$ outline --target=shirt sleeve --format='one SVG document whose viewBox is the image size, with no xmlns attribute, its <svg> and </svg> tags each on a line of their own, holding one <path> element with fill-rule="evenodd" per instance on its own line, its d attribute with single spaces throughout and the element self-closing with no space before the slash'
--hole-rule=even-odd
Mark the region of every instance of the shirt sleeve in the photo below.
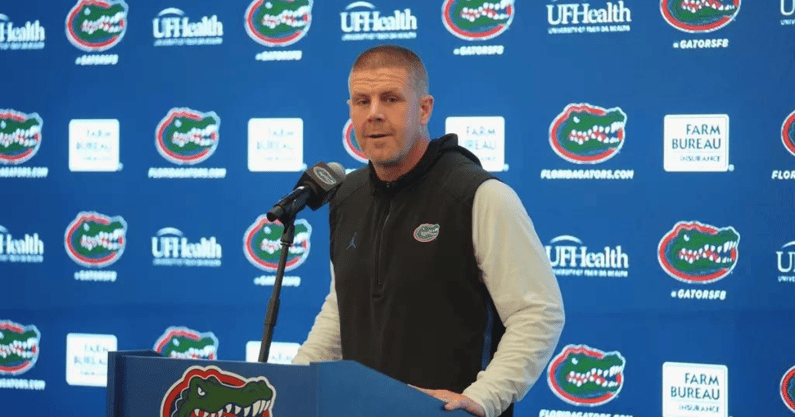
<svg viewBox="0 0 795 417">
<path fill-rule="evenodd" d="M 314 324 L 307 337 L 307 340 L 302 344 L 292 362 L 294 364 L 308 364 L 312 362 L 342 360 L 339 313 L 335 288 L 335 283 L 333 265 L 331 267 L 331 279 L 330 290 L 321 308 L 320 312 L 316 317 Z"/>
<path fill-rule="evenodd" d="M 542 374 L 556 347 L 564 324 L 564 310 L 560 290 L 544 249 L 535 231 L 532 223 L 517 194 L 508 186 L 498 180 L 487 180 L 476 191 L 473 209 L 473 240 L 476 258 L 482 273 L 482 279 L 492 298 L 499 316 L 506 329 L 493 358 L 485 370 L 478 373 L 477 380 L 462 392 L 484 408 L 487 417 L 498 416 L 512 403 L 521 400 Z"/>
</svg>

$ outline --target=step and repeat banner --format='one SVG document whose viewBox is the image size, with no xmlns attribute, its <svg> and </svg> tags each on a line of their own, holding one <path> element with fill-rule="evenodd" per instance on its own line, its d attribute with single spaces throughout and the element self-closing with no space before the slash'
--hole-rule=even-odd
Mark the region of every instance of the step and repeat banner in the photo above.
<svg viewBox="0 0 795 417">
<path fill-rule="evenodd" d="M 281 226 L 265 219 L 267 210 L 292 188 L 303 170 L 319 161 L 337 161 L 350 170 L 366 164 L 347 115 L 347 75 L 355 57 L 370 46 L 391 42 L 413 49 L 425 60 L 436 105 L 429 129 L 434 137 L 453 132 L 493 172 L 516 190 L 532 218 L 563 291 L 568 321 L 552 360 L 515 412 L 520 417 L 696 417 L 793 416 L 795 408 L 795 132 L 795 0 L 539 0 L 374 0 L 370 1 L 238 0 L 228 2 L 172 0 L 34 0 L 0 4 L 0 379 L 0 399 L 5 415 L 102 415 L 105 410 L 107 351 L 153 349 L 169 356 L 241 361 L 256 360 L 263 321 L 280 253 Z M 270 362 L 289 362 L 310 328 L 329 287 L 327 208 L 301 212 L 290 252 Z"/>
</svg>

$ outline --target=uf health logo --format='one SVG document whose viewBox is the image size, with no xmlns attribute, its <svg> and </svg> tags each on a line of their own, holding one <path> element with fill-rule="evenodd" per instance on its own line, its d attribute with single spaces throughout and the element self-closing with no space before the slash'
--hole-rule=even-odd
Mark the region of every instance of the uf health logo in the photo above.
<svg viewBox="0 0 795 417">
<path fill-rule="evenodd" d="M 442 6 L 442 20 L 445 27 L 450 33 L 459 38 L 471 41 L 480 41 L 495 38 L 507 30 L 510 26 L 515 14 L 514 0 L 495 0 L 491 1 L 485 0 L 445 0 Z"/>
<path fill-rule="evenodd" d="M 215 366 L 202 367 L 198 366 L 192 366 L 186 369 L 182 377 L 172 385 L 163 398 L 159 417 L 186 416 L 201 416 L 205 415 L 222 416 L 234 415 L 241 416 L 271 417 L 277 389 L 264 377 L 247 378 L 237 374 L 223 370 Z"/>
<path fill-rule="evenodd" d="M 311 25 L 312 10 L 313 0 L 255 0 L 248 7 L 245 14 L 245 30 L 251 38 L 260 44 L 271 47 L 276 46 L 287 46 L 297 42 L 305 36 Z"/>
<path fill-rule="evenodd" d="M 69 41 L 77 48 L 89 52 L 97 52 L 104 51 L 113 47 L 121 41 L 126 32 L 128 5 L 122 0 L 80 0 L 70 11 L 66 18 L 66 34 Z"/>
<path fill-rule="evenodd" d="M 678 30 L 691 33 L 705 33 L 715 31 L 724 27 L 733 21 L 739 11 L 741 0 L 660 0 L 660 6 L 662 15 L 666 22 Z"/>
</svg>

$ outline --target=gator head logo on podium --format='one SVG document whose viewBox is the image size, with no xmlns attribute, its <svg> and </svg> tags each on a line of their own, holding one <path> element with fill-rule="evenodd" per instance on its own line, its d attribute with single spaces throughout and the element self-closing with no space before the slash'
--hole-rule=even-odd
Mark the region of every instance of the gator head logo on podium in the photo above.
<svg viewBox="0 0 795 417">
<path fill-rule="evenodd" d="M 195 330 L 184 327 L 175 327 L 173 326 L 168 328 L 156 341 L 153 349 L 164 356 L 172 358 L 191 359 L 204 359 L 213 360 L 217 359 L 217 352 L 219 343 L 217 337 L 211 332 L 201 333 Z"/>
<path fill-rule="evenodd" d="M 229 417 L 273 417 L 273 407 L 276 397 L 276 391 L 266 377 L 247 378 L 228 371 L 222 370 L 215 366 L 202 367 L 198 366 L 191 366 L 185 371 L 181 379 L 175 382 L 164 396 L 161 405 L 160 417 L 199 417 L 206 416 Z"/>
<path fill-rule="evenodd" d="M 661 240 L 658 247 L 658 260 L 664 271 L 677 280 L 693 284 L 706 284 L 715 282 L 730 274 L 736 265 L 738 258 L 739 233 L 732 227 L 719 228 L 696 221 L 679 221 Z"/>
<path fill-rule="evenodd" d="M 278 221 L 270 222 L 265 215 L 261 215 L 256 220 L 247 230 L 244 236 L 244 253 L 247 259 L 255 266 L 267 272 L 275 272 L 278 267 L 279 258 L 281 253 L 281 237 L 285 227 Z M 304 219 L 297 219 L 294 223 L 295 231 L 293 244 L 289 249 L 285 267 L 285 272 L 293 270 L 302 264 L 308 256 L 310 251 L 310 240 L 312 229 L 310 224 Z"/>
<path fill-rule="evenodd" d="M 795 413 L 795 365 L 784 374 L 780 383 L 780 394 L 783 401 L 785 405 L 791 412 Z"/>
<path fill-rule="evenodd" d="M 595 164 L 603 162 L 615 156 L 623 146 L 626 134 L 625 130 L 627 116 L 621 108 L 606 109 L 601 107 L 588 104 L 569 104 L 552 122 L 549 129 L 549 138 L 552 149 L 562 158 L 570 162 L 581 164 Z"/>
<path fill-rule="evenodd" d="M 356 160 L 367 165 L 368 161 L 368 157 L 363 152 L 358 143 L 351 119 L 348 119 L 343 129 L 343 145 L 348 154 Z"/>
<path fill-rule="evenodd" d="M 0 164 L 7 164 L 16 165 L 24 163 L 36 154 L 41 144 L 41 133 L 43 122 L 40 116 L 36 113 L 27 114 L 9 109 L 0 109 Z"/>
<path fill-rule="evenodd" d="M 206 160 L 216 151 L 219 141 L 219 133 L 220 119 L 215 112 L 211 111 L 206 113 L 186 108 L 172 108 L 157 126 L 155 136 L 156 147 L 161 156 L 170 162 L 179 165 L 194 165 Z"/>
<path fill-rule="evenodd" d="M 123 253 L 126 246 L 127 223 L 121 216 L 110 217 L 96 212 L 81 212 L 67 227 L 65 233 L 65 249 L 70 258 L 83 267 L 98 268 L 109 266 L 118 260 Z"/>
<path fill-rule="evenodd" d="M 786 149 L 795 157 L 795 111 L 792 111 L 785 120 L 782 125 L 782 141 Z"/>
<path fill-rule="evenodd" d="M 9 375 L 13 376 L 22 374 L 33 368 L 39 357 L 40 331 L 33 325 L 26 326 L 7 320 L 0 320 L 0 376 Z"/>
<path fill-rule="evenodd" d="M 720 29 L 729 24 L 736 16 L 740 7 L 741 0 L 660 0 L 661 12 L 667 23 L 679 30 L 691 33 L 706 33 Z"/>
<path fill-rule="evenodd" d="M 607 403 L 617 397 L 623 386 L 625 361 L 621 353 L 616 351 L 607 353 L 586 345 L 567 345 L 561 352 L 551 360 L 547 372 L 547 381 L 553 393 L 569 404 L 581 406 L 599 406 Z"/>
<path fill-rule="evenodd" d="M 445 0 L 442 6 L 442 20 L 445 27 L 449 32 L 461 39 L 473 41 L 492 39 L 500 35 L 508 29 L 514 17 L 515 11 L 514 0 Z"/>
<path fill-rule="evenodd" d="M 66 18 L 66 34 L 69 41 L 77 48 L 89 52 L 100 52 L 111 48 L 121 41 L 126 32 L 128 5 L 122 0 L 80 0 L 70 11 Z"/>
<path fill-rule="evenodd" d="M 245 30 L 251 38 L 260 44 L 271 47 L 276 46 L 288 46 L 298 41 L 304 37 L 310 28 L 313 0 L 255 0 L 248 7 L 245 14 Z"/>
</svg>

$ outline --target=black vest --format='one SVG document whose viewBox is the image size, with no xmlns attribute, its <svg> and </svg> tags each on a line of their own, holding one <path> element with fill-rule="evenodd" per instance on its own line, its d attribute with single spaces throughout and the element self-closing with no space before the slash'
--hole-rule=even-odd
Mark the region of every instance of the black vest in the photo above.
<svg viewBox="0 0 795 417">
<path fill-rule="evenodd" d="M 475 380 L 491 359 L 504 330 L 486 288 L 480 280 L 472 242 L 472 209 L 475 192 L 482 182 L 493 177 L 481 167 L 476 157 L 458 144 L 454 134 L 430 142 L 427 152 L 416 167 L 395 182 L 385 184 L 376 177 L 371 165 L 350 173 L 330 203 L 330 242 L 340 319 L 341 342 L 343 359 L 354 360 L 403 382 L 424 388 L 449 390 L 460 393 Z M 511 407 L 503 416 L 513 415 Z"/>
</svg>

